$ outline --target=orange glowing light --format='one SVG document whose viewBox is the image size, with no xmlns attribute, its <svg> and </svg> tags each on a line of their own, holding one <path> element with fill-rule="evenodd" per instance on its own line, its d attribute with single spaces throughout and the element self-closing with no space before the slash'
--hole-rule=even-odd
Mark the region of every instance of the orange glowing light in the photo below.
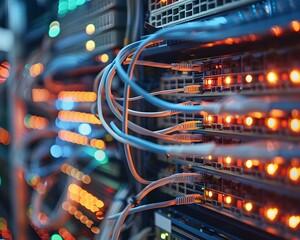
<svg viewBox="0 0 300 240">
<path fill-rule="evenodd" d="M 98 208 L 102 208 L 104 206 L 104 202 L 96 198 L 96 205 Z"/>
<path fill-rule="evenodd" d="M 98 212 L 100 208 L 104 207 L 104 202 L 99 199 L 86 191 L 76 184 L 70 184 L 68 189 L 69 191 L 69 193 L 70 199 L 80 204 L 87 209 L 94 213 Z M 74 187 L 75 189 L 75 190 L 73 189 Z"/>
<path fill-rule="evenodd" d="M 225 121 L 225 122 L 229 124 L 231 122 L 232 118 L 231 116 L 226 116 Z"/>
<path fill-rule="evenodd" d="M 208 195 L 210 198 L 213 196 L 213 192 L 211 191 L 210 192 L 209 190 Z"/>
<path fill-rule="evenodd" d="M 289 172 L 289 178 L 293 181 L 297 181 L 299 179 L 300 175 L 300 168 L 299 168 L 294 167 L 290 169 Z"/>
<path fill-rule="evenodd" d="M 232 198 L 229 196 L 227 196 L 224 198 L 225 202 L 225 203 L 230 204 L 232 202 Z"/>
<path fill-rule="evenodd" d="M 292 21 L 291 24 L 291 28 L 296 32 L 298 32 L 300 29 L 300 22 L 298 21 Z"/>
<path fill-rule="evenodd" d="M 276 73 L 272 71 L 267 74 L 267 79 L 269 83 L 276 84 L 278 80 L 278 77 Z"/>
<path fill-rule="evenodd" d="M 99 56 L 99 60 L 103 63 L 107 63 L 109 60 L 109 55 L 107 54 L 102 54 Z"/>
<path fill-rule="evenodd" d="M 208 122 L 212 122 L 213 120 L 213 118 L 210 114 L 208 117 L 207 115 L 207 120 Z"/>
<path fill-rule="evenodd" d="M 273 35 L 277 36 L 277 37 L 281 35 L 283 31 L 282 28 L 279 27 L 279 26 L 275 26 L 271 28 L 271 33 L 272 31 Z"/>
<path fill-rule="evenodd" d="M 92 35 L 95 31 L 95 25 L 93 24 L 88 24 L 86 27 L 86 32 L 88 35 Z"/>
<path fill-rule="evenodd" d="M 246 211 L 250 212 L 253 208 L 253 204 L 250 202 L 248 202 L 244 204 L 244 207 Z"/>
<path fill-rule="evenodd" d="M 267 165 L 266 170 L 269 175 L 274 175 L 276 172 L 278 168 L 278 165 L 274 163 L 271 163 Z"/>
<path fill-rule="evenodd" d="M 254 165 L 253 164 L 252 160 L 248 160 L 245 162 L 245 166 L 248 168 L 250 168 Z"/>
<path fill-rule="evenodd" d="M 99 139 L 91 139 L 90 144 L 92 147 L 97 148 L 103 150 L 106 148 L 105 142 L 103 140 Z"/>
<path fill-rule="evenodd" d="M 88 145 L 88 143 L 89 141 L 87 137 L 77 133 L 65 130 L 60 130 L 58 133 L 58 137 L 62 140 L 68 142 L 69 142 L 81 145 Z"/>
<path fill-rule="evenodd" d="M 67 122 L 83 122 L 93 124 L 101 124 L 100 120 L 94 115 L 92 114 L 81 112 L 71 111 L 63 110 L 59 112 L 58 115 L 59 120 Z"/>
<path fill-rule="evenodd" d="M 279 117 L 277 118 L 284 117 L 286 113 L 282 110 L 278 109 L 272 109 L 269 114 L 271 115 L 269 116 L 275 117 Z"/>
<path fill-rule="evenodd" d="M 268 118 L 267 120 L 267 124 L 268 128 L 269 128 L 274 131 L 276 131 L 278 128 L 279 127 L 278 120 L 274 118 Z"/>
<path fill-rule="evenodd" d="M 253 123 L 253 118 L 252 117 L 248 117 L 245 119 L 245 123 L 247 126 L 251 126 Z"/>
<path fill-rule="evenodd" d="M 232 78 L 228 76 L 225 78 L 225 82 L 227 85 L 231 84 L 232 79 L 230 79 Z"/>
<path fill-rule="evenodd" d="M 293 119 L 290 121 L 290 129 L 294 132 L 300 132 L 300 119 L 295 119 L 297 118 Z"/>
<path fill-rule="evenodd" d="M 0 68 L 0 77 L 3 78 L 7 79 L 9 76 L 9 70 L 5 68 L 1 67 Z"/>
<path fill-rule="evenodd" d="M 299 225 L 300 221 L 300 216 L 298 216 L 292 215 L 294 216 L 290 216 L 288 220 L 288 226 L 293 229 L 294 229 Z"/>
<path fill-rule="evenodd" d="M 92 227 L 91 230 L 94 234 L 98 234 L 100 231 L 101 230 L 97 227 Z"/>
<path fill-rule="evenodd" d="M 96 45 L 95 46 L 95 42 L 92 40 L 88 40 L 86 43 L 86 50 L 90 52 L 94 50 Z"/>
<path fill-rule="evenodd" d="M 38 130 L 45 129 L 48 125 L 49 123 L 47 118 L 42 117 L 28 114 L 29 115 L 26 115 L 24 120 L 24 124 L 27 128 L 38 129 Z"/>
<path fill-rule="evenodd" d="M 32 89 L 32 98 L 33 102 L 47 102 L 49 99 L 49 95 L 50 95 L 48 90 L 46 89 Z"/>
<path fill-rule="evenodd" d="M 231 156 L 230 158 L 229 156 L 225 158 L 225 162 L 228 164 L 230 164 L 232 161 Z"/>
<path fill-rule="evenodd" d="M 208 85 L 212 85 L 212 80 L 210 79 L 208 79 L 207 82 Z"/>
<path fill-rule="evenodd" d="M 35 63 L 37 64 L 33 64 L 30 68 L 29 72 L 31 76 L 32 77 L 36 77 L 40 75 L 44 70 L 44 67 L 42 63 Z"/>
<path fill-rule="evenodd" d="M 97 94 L 94 92 L 76 91 L 61 91 L 58 96 L 58 98 L 60 101 L 69 102 L 95 102 L 96 98 L 97 98 Z"/>
<path fill-rule="evenodd" d="M 85 174 L 82 178 L 82 182 L 86 184 L 88 184 L 92 181 L 91 180 L 90 176 L 86 175 Z"/>
<path fill-rule="evenodd" d="M 0 84 L 4 83 L 7 79 L 9 77 L 10 71 L 10 64 L 7 62 L 2 62 L 0 65 Z"/>
<path fill-rule="evenodd" d="M 269 220 L 273 221 L 276 217 L 278 213 L 278 208 L 270 208 L 266 211 L 265 215 Z"/>
<path fill-rule="evenodd" d="M 291 71 L 290 74 L 290 80 L 294 83 L 298 83 L 296 84 L 300 83 L 300 72 L 297 70 L 295 69 Z"/>
<path fill-rule="evenodd" d="M 210 155 L 206 158 L 208 158 L 208 160 L 212 160 L 212 156 Z"/>
<path fill-rule="evenodd" d="M 251 83 L 253 79 L 252 75 L 248 74 L 247 76 L 246 74 L 245 80 L 247 83 Z"/>
<path fill-rule="evenodd" d="M 0 128 L 0 143 L 6 145 L 8 145 L 9 144 L 11 139 L 10 134 L 6 129 L 2 128 Z"/>
<path fill-rule="evenodd" d="M 96 214 L 97 219 L 100 220 L 104 219 L 104 213 L 102 211 L 98 211 Z"/>
</svg>

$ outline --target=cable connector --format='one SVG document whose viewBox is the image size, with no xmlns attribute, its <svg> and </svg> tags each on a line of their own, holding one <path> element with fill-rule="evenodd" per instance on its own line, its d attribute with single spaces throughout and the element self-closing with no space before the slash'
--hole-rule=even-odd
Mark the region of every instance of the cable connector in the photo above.
<svg viewBox="0 0 300 240">
<path fill-rule="evenodd" d="M 184 122 L 180 124 L 178 124 L 178 130 L 181 131 L 193 130 L 197 130 L 198 128 L 202 126 L 202 121 L 187 121 L 185 122 Z"/>
<path fill-rule="evenodd" d="M 201 93 L 201 86 L 197 84 L 192 84 L 194 85 L 189 85 L 184 87 L 184 93 L 190 94 L 194 94 Z"/>
<path fill-rule="evenodd" d="M 202 140 L 202 135 L 198 134 L 173 134 L 172 136 L 172 140 L 178 142 L 183 142 L 187 143 L 196 142 L 201 142 Z"/>
<path fill-rule="evenodd" d="M 175 183 L 184 183 L 199 182 L 202 178 L 202 176 L 200 174 L 196 173 L 176 173 L 178 174 L 173 174 L 172 177 L 172 181 L 170 182 Z"/>
<path fill-rule="evenodd" d="M 199 194 L 188 194 L 190 195 L 185 195 L 176 197 L 176 205 L 182 205 L 198 203 L 202 202 L 203 198 L 203 196 Z"/>
<path fill-rule="evenodd" d="M 177 71 L 187 72 L 196 71 L 201 72 L 203 68 L 202 69 L 202 64 L 196 64 L 185 62 L 187 63 L 171 63 L 171 69 Z"/>
</svg>

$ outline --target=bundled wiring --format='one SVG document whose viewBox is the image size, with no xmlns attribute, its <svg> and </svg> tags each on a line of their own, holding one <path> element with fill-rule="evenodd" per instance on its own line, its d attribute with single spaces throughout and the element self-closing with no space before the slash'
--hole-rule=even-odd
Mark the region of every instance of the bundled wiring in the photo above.
<svg viewBox="0 0 300 240">
<path fill-rule="evenodd" d="M 153 182 L 148 185 L 138 194 L 134 197 L 132 197 L 130 202 L 126 207 L 120 214 L 117 221 L 113 234 L 112 239 L 118 239 L 121 232 L 121 229 L 124 222 L 131 209 L 140 203 L 141 200 L 149 193 L 155 189 L 161 187 L 170 183 L 187 183 L 196 182 L 201 180 L 201 175 L 200 175 L 196 173 L 179 173 L 158 180 Z M 182 203 L 186 201 L 191 202 L 192 197 L 188 196 L 186 200 L 180 199 L 177 201 Z M 199 199 L 195 197 L 194 199 Z"/>
<path fill-rule="evenodd" d="M 129 115 L 140 117 L 163 117 L 182 113 L 197 114 L 203 115 L 207 114 L 220 115 L 226 114 L 235 115 L 244 115 L 254 113 L 260 113 L 265 116 L 273 109 L 288 111 L 300 108 L 296 100 L 287 98 L 283 104 L 281 99 L 253 98 L 237 96 L 227 97 L 224 101 L 209 103 L 178 103 L 170 102 L 158 96 L 176 93 L 191 94 L 202 94 L 202 86 L 198 84 L 192 84 L 181 88 L 157 91 L 150 93 L 138 85 L 138 76 L 135 72 L 137 66 L 152 67 L 185 72 L 202 72 L 204 67 L 200 64 L 188 63 L 163 63 L 147 61 L 142 59 L 144 51 L 151 52 L 151 47 L 167 40 L 174 40 L 191 41 L 199 43 L 207 43 L 217 40 L 246 35 L 250 32 L 262 33 L 272 27 L 272 22 L 267 19 L 263 25 L 255 23 L 249 23 L 246 28 L 238 24 L 231 26 L 227 23 L 227 18 L 221 17 L 206 21 L 183 24 L 161 29 L 155 33 L 141 40 L 128 45 L 120 50 L 114 61 L 105 68 L 98 76 L 100 80 L 97 103 L 99 117 L 105 129 L 117 140 L 124 144 L 125 155 L 130 170 L 137 181 L 144 184 L 148 184 L 140 193 L 135 196 L 120 214 L 112 216 L 111 219 L 118 218 L 112 238 L 118 240 L 126 216 L 132 213 L 153 208 L 176 204 L 176 200 L 142 206 L 137 206 L 146 195 L 153 190 L 171 182 L 186 182 L 195 181 L 187 177 L 176 177 L 172 176 L 152 182 L 142 178 L 136 171 L 131 154 L 131 147 L 149 151 L 159 154 L 184 157 L 191 156 L 203 157 L 209 155 L 218 156 L 230 156 L 238 158 L 257 158 L 272 159 L 276 157 L 298 157 L 300 149 L 298 145 L 284 142 L 268 141 L 227 145 L 218 145 L 214 143 L 161 145 L 130 134 L 129 129 L 139 134 L 166 140 L 172 139 L 181 143 L 186 142 L 190 143 L 202 141 L 202 135 L 186 131 L 198 130 L 202 125 L 202 121 L 187 121 L 165 129 L 154 131 L 141 127 L 129 120 Z M 142 99 L 161 111 L 146 112 L 138 111 L 129 107 L 130 103 Z M 104 99 L 103 92 L 105 96 L 105 100 L 111 111 L 121 123 L 121 130 L 114 121 L 107 123 L 102 111 Z M 112 83 L 116 75 L 124 82 L 123 97 L 115 97 L 112 92 Z M 278 23 L 285 23 L 285 19 L 281 19 Z M 134 97 L 130 97 L 131 91 L 135 93 Z M 180 132 L 173 135 L 167 135 L 175 132 Z"/>
</svg>

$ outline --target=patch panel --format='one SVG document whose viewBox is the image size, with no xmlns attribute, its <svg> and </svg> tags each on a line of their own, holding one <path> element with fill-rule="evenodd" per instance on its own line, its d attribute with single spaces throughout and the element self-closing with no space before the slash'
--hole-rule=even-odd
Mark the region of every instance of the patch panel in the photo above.
<svg viewBox="0 0 300 240">
<path fill-rule="evenodd" d="M 246 183 L 239 181 L 238 177 L 227 178 L 223 175 L 219 175 L 214 171 L 207 172 L 206 170 L 199 168 L 193 168 L 192 170 L 202 174 L 202 179 L 200 183 L 194 184 L 184 184 L 170 185 L 165 188 L 163 192 L 176 196 L 181 194 L 198 193 L 204 193 L 204 202 L 192 208 L 197 212 L 197 208 L 208 208 L 221 213 L 238 219 L 252 225 L 268 231 L 273 234 L 288 237 L 295 237 L 299 234 L 298 230 L 294 230 L 298 224 L 298 218 L 295 214 L 297 208 L 297 204 L 299 196 L 297 192 L 297 187 L 289 189 L 285 196 L 282 189 L 286 186 L 274 186 L 270 188 L 259 185 L 255 186 L 253 179 Z M 274 188 L 278 188 L 278 192 L 274 192 Z M 184 165 L 179 168 L 187 169 Z"/>
<path fill-rule="evenodd" d="M 212 0 L 208 1 L 198 0 L 191 0 L 187 1 L 181 0 L 149 0 L 150 18 L 150 24 L 156 27 L 162 27 L 174 24 L 177 24 L 205 17 L 214 14 L 219 13 L 247 5 L 258 1 L 252 0 L 248 1 L 234 0 Z"/>
<path fill-rule="evenodd" d="M 202 121 L 197 129 L 185 133 L 199 134 L 203 143 L 215 142 L 220 148 L 226 146 L 238 146 L 242 144 L 263 140 L 271 143 L 284 141 L 287 145 L 286 151 L 292 147 L 298 149 L 300 124 L 298 112 L 300 106 L 298 105 L 300 68 L 298 55 L 299 49 L 299 43 L 291 41 L 289 45 L 279 41 L 274 45 L 265 47 L 268 40 L 261 39 L 245 40 L 254 43 L 249 47 L 234 39 L 226 39 L 221 42 L 222 47 L 218 48 L 218 42 L 213 43 L 209 46 L 200 45 L 204 50 L 205 54 L 195 51 L 196 47 L 191 49 L 177 50 L 180 54 L 181 61 L 201 65 L 200 71 L 188 72 L 165 72 L 161 74 L 160 82 L 160 90 L 178 89 L 197 86 L 197 92 L 175 92 L 162 96 L 163 99 L 174 103 L 189 102 L 194 105 L 221 105 L 219 113 L 198 112 L 194 113 L 181 113 L 157 119 L 157 125 L 161 128 L 167 128 L 188 121 Z M 213 211 L 209 214 L 212 219 L 217 212 L 226 218 L 243 223 L 249 228 L 254 227 L 256 232 L 263 231 L 273 237 L 295 239 L 299 238 L 300 211 L 297 203 L 300 197 L 298 184 L 300 179 L 299 159 L 296 155 L 288 157 L 243 157 L 246 153 L 239 156 L 225 155 L 220 150 L 212 154 L 196 155 L 188 154 L 182 157 L 172 156 L 172 151 L 167 157 L 163 155 L 157 155 L 157 162 L 163 166 L 158 175 L 159 178 L 180 172 L 198 172 L 201 176 L 200 182 L 189 184 L 169 184 L 161 190 L 165 194 L 175 196 L 182 194 L 200 193 L 205 197 L 203 203 L 190 207 L 194 212 L 197 220 L 203 211 Z M 186 236 L 174 233 L 158 226 L 157 235 L 167 233 L 164 239 L 189 239 L 198 238 L 191 234 Z M 284 36 L 283 30 L 275 27 L 270 29 L 273 38 L 279 38 Z M 271 103 L 269 110 L 257 110 L 256 106 L 263 106 L 267 100 Z M 153 9 L 167 7 L 167 3 L 156 3 L 161 5 L 152 5 Z M 180 217 L 172 219 L 171 214 L 168 218 L 173 225 Z M 165 145 L 170 143 L 164 140 L 158 140 L 159 145 Z M 185 215 L 187 210 L 178 210 L 179 214 Z M 242 106 L 235 112 L 230 112 L 234 107 Z M 240 103 L 246 98 L 249 104 Z M 269 152 L 276 151 L 271 146 Z M 232 45 L 240 48 L 236 51 Z M 232 155 L 236 151 L 232 147 Z M 231 107 L 226 107 L 227 102 Z M 206 48 L 217 49 L 215 51 Z M 169 4 L 179 4 L 179 2 Z"/>
</svg>

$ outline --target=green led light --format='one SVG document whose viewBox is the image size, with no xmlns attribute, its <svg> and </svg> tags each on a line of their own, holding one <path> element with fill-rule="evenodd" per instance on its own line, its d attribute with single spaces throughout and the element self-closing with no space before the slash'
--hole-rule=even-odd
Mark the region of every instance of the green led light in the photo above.
<svg viewBox="0 0 300 240">
<path fill-rule="evenodd" d="M 2 179 L 0 175 L 0 188 L 2 184 Z"/>
<path fill-rule="evenodd" d="M 165 233 L 161 233 L 160 238 L 164 240 L 167 238 L 166 234 Z"/>
<path fill-rule="evenodd" d="M 106 154 L 105 152 L 101 150 L 97 150 L 94 155 L 94 158 L 101 164 L 106 164 L 108 163 L 108 159 Z"/>
<path fill-rule="evenodd" d="M 60 32 L 60 27 L 58 26 L 54 26 L 50 28 L 48 33 L 49 35 L 49 37 L 53 38 L 58 36 Z"/>
<path fill-rule="evenodd" d="M 76 0 L 69 0 L 68 5 L 68 10 L 70 11 L 74 10 L 77 6 L 77 4 Z"/>
<path fill-rule="evenodd" d="M 63 2 L 59 4 L 58 8 L 59 10 L 62 9 L 67 10 L 68 6 L 68 3 L 67 2 Z"/>
<path fill-rule="evenodd" d="M 105 152 L 101 150 L 97 150 L 94 155 L 95 159 L 99 161 L 103 161 L 104 160 L 106 156 Z"/>
<path fill-rule="evenodd" d="M 77 5 L 76 4 L 72 4 L 70 5 L 69 3 L 68 8 L 68 10 L 71 11 L 75 9 L 76 9 Z"/>
<path fill-rule="evenodd" d="M 77 0 L 77 4 L 78 6 L 82 5 L 87 1 L 85 0 Z"/>
<path fill-rule="evenodd" d="M 51 236 L 51 240 L 63 240 L 63 238 L 58 234 L 54 234 Z"/>
</svg>

